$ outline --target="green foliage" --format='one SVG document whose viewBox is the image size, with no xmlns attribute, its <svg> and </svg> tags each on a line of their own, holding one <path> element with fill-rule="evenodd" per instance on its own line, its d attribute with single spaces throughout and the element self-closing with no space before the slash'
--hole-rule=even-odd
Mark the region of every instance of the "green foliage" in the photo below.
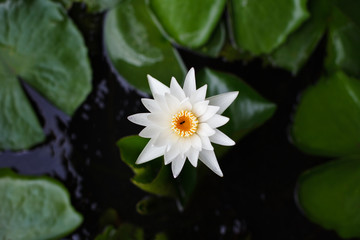
<svg viewBox="0 0 360 240">
<path fill-rule="evenodd" d="M 302 174 L 299 180 L 298 195 L 298 201 L 305 214 L 313 221 L 327 229 L 334 230 L 343 238 L 349 238 L 360 237 L 360 210 L 359 206 L 360 198 L 360 156 L 348 157 L 343 159 L 330 162 L 312 169 Z"/>
<path fill-rule="evenodd" d="M 274 50 L 277 47 L 284 43 L 289 34 L 298 28 L 309 16 L 306 6 L 307 0 L 280 0 L 276 1 L 276 5 L 273 0 L 259 0 L 255 1 L 241 0 L 231 0 L 229 3 L 229 7 L 232 35 L 238 48 L 249 51 L 254 55 L 267 54 Z"/>
<path fill-rule="evenodd" d="M 120 74 L 131 84 L 142 91 L 149 92 L 148 82 L 145 75 L 150 74 L 154 77 L 166 83 L 170 80 L 169 76 L 173 76 L 181 80 L 184 75 L 184 66 L 176 50 L 171 45 L 162 35 L 152 20 L 144 0 L 124 0 L 115 8 L 109 11 L 106 18 L 105 27 L 105 41 L 107 52 L 111 62 Z"/>
<path fill-rule="evenodd" d="M 282 67 L 295 74 L 300 70 L 303 65 L 308 59 L 316 47 L 323 36 L 325 32 L 328 18 L 330 14 L 330 6 L 328 0 L 311 0 L 309 3 L 310 17 L 301 27 L 291 34 L 289 36 L 285 43 L 281 45 L 270 54 L 269 57 L 270 60 L 274 65 Z"/>
<path fill-rule="evenodd" d="M 276 105 L 266 100 L 247 84 L 236 76 L 226 73 L 217 71 L 207 68 L 205 68 L 197 74 L 198 83 L 196 84 L 199 86 L 206 84 L 208 85 L 207 92 L 207 96 L 212 96 L 223 93 L 233 91 L 239 91 L 239 95 L 225 112 L 224 115 L 230 118 L 230 121 L 224 126 L 219 129 L 236 141 L 240 139 L 249 132 L 262 124 L 272 116 L 276 109 Z"/>
<path fill-rule="evenodd" d="M 71 206 L 69 194 L 62 184 L 55 180 L 47 177 L 26 177 L 17 174 L 8 169 L 0 169 L 0 239 L 32 240 L 47 239 L 58 239 L 70 233 L 80 225 L 82 221 L 82 216 Z"/>
<path fill-rule="evenodd" d="M 84 100 L 91 89 L 91 71 L 85 45 L 79 32 L 64 11 L 60 5 L 46 0 L 16 0 L 0 2 L 0 51 L 0 104 L 1 108 L 0 117 L 0 149 L 8 149 L 17 150 L 34 146 L 44 140 L 44 135 L 38 119 L 20 83 L 19 78 L 27 83 L 64 112 L 71 115 Z"/>
<path fill-rule="evenodd" d="M 192 0 L 174 0 L 170 1 L 164 0 L 150 0 L 149 4 L 154 13 L 164 29 L 175 41 L 184 46 L 191 48 L 197 48 L 203 45 L 208 41 L 218 22 L 224 9 L 226 1 L 224 0 L 197 0 L 196 3 Z"/>
<path fill-rule="evenodd" d="M 359 46 L 360 38 L 360 27 L 359 23 L 360 19 L 359 14 L 356 19 L 356 17 L 352 15 L 345 15 L 349 12 L 344 12 L 337 7 L 333 7 L 332 16 L 331 22 L 329 28 L 329 36 L 327 52 L 328 54 L 326 61 L 327 69 L 331 72 L 339 70 L 342 70 L 351 75 L 360 78 L 360 44 Z M 352 5 L 348 5 L 355 9 L 360 9 L 360 2 L 358 1 Z M 340 5 L 346 7 L 348 3 L 352 1 L 345 1 L 345 4 Z"/>
<path fill-rule="evenodd" d="M 346 76 L 343 72 L 339 72 L 331 76 L 322 78 L 316 85 L 311 87 L 304 92 L 301 101 L 298 105 L 292 130 L 293 139 L 295 144 L 304 151 L 313 154 L 325 156 L 343 156 L 356 153 L 360 153 L 359 145 L 360 141 L 360 107 L 360 81 Z"/>
</svg>

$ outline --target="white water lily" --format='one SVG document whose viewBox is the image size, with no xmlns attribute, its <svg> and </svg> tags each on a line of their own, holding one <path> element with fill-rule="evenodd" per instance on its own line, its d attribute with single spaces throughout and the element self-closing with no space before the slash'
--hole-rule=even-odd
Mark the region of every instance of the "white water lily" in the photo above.
<svg viewBox="0 0 360 240">
<path fill-rule="evenodd" d="M 202 162 L 219 176 L 223 176 L 212 146 L 211 142 L 217 144 L 228 146 L 232 146 L 236 143 L 217 128 L 227 123 L 230 119 L 221 115 L 234 100 L 237 96 L 239 92 L 230 92 L 206 98 L 207 84 L 196 90 L 195 72 L 192 67 L 186 75 L 183 89 L 179 84 L 174 77 L 171 79 L 170 88 L 149 75 L 147 76 L 150 88 L 154 99 L 141 99 L 142 102 L 149 111 L 149 113 L 140 113 L 129 116 L 128 119 L 134 123 L 145 127 L 138 135 L 145 138 L 150 138 L 150 140 L 138 157 L 136 163 L 139 164 L 147 162 L 164 155 L 165 165 L 171 163 L 173 175 L 176 178 L 181 171 L 187 158 L 194 167 L 196 167 L 199 159 Z"/>
</svg>

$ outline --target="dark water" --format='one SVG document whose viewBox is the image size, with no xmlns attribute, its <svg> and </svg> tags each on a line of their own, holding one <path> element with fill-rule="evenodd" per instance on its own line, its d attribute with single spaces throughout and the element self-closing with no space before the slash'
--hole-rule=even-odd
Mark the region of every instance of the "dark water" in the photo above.
<svg viewBox="0 0 360 240">
<path fill-rule="evenodd" d="M 62 181 L 71 193 L 73 205 L 84 215 L 84 223 L 74 234 L 63 239 L 94 239 L 97 234 L 101 232 L 99 217 L 109 208 L 116 209 L 118 216 L 117 222 L 128 222 L 143 228 L 147 239 L 152 239 L 157 232 L 166 232 L 170 239 L 221 239 L 260 240 L 264 239 L 291 240 L 332 240 L 339 239 L 334 232 L 325 230 L 307 220 L 296 205 L 295 196 L 296 181 L 300 173 L 327 160 L 304 154 L 293 146 L 288 134 L 292 115 L 300 94 L 308 86 L 314 83 L 321 73 L 325 44 L 320 44 L 314 55 L 296 78 L 287 72 L 263 65 L 261 61 L 255 60 L 247 64 L 238 61 L 231 63 L 205 58 L 180 49 L 180 53 L 187 67 L 201 68 L 205 66 L 232 73 L 242 78 L 267 99 L 277 104 L 278 108 L 274 116 L 262 126 L 255 130 L 238 142 L 220 163 L 225 177 L 221 178 L 210 172 L 199 183 L 190 204 L 183 212 L 179 212 L 175 202 L 170 199 L 155 199 L 159 206 L 153 215 L 139 215 L 135 209 L 136 203 L 148 195 L 131 184 L 129 180 L 132 176 L 132 172 L 121 160 L 115 143 L 121 137 L 138 133 L 141 129 L 128 121 L 125 117 L 133 113 L 145 111 L 140 102 L 142 95 L 130 86 L 112 70 L 103 51 L 102 33 L 103 14 L 92 15 L 87 13 L 81 5 L 76 5 L 69 13 L 82 32 L 89 50 L 93 71 L 93 90 L 84 103 L 71 118 L 55 108 L 30 88 L 24 85 L 35 106 L 42 121 L 47 138 L 46 142 L 28 151 L 20 152 L 4 152 L 0 154 L 0 167 L 10 167 L 23 174 L 32 175 L 48 175 Z"/>
</svg>

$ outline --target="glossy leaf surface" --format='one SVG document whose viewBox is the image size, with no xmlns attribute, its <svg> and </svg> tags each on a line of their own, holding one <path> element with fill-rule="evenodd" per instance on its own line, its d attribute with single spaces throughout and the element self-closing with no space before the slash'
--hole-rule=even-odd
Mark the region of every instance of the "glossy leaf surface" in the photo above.
<svg viewBox="0 0 360 240">
<path fill-rule="evenodd" d="M 105 41 L 107 52 L 111 62 L 121 76 L 123 76 L 127 81 L 138 89 L 146 92 L 150 92 L 146 76 L 148 74 L 167 84 L 170 82 L 171 75 L 181 80 L 184 75 L 184 69 L 183 64 L 176 50 L 171 45 L 162 35 L 153 22 L 151 18 L 147 7 L 144 0 L 124 0 L 119 4 L 117 8 L 110 10 L 107 14 L 105 25 Z"/>
<path fill-rule="evenodd" d="M 249 51 L 255 55 L 259 55 L 265 53 L 269 53 L 285 41 L 289 34 L 298 28 L 309 16 L 306 8 L 307 0 L 279 0 L 275 2 L 271 0 L 258 0 L 254 1 L 244 0 L 231 0 L 229 3 L 229 10 L 232 34 L 236 45 L 241 49 Z"/>
<path fill-rule="evenodd" d="M 225 112 L 224 115 L 230 118 L 230 121 L 224 126 L 219 129 L 225 133 L 235 141 L 239 140 L 243 136 L 253 129 L 261 125 L 272 116 L 276 109 L 276 105 L 266 100 L 247 84 L 244 81 L 233 75 L 206 68 L 196 75 L 197 81 L 197 88 L 207 83 L 207 97 L 223 93 L 233 91 L 239 91 L 239 95 L 236 99 Z"/>
<path fill-rule="evenodd" d="M 91 89 L 91 71 L 86 49 L 81 35 L 59 4 L 44 0 L 18 1 L 4 1 L 0 3 L 0 104 L 1 108 L 0 117 L 0 149 L 8 149 L 17 150 L 30 147 L 42 141 L 44 137 L 39 121 L 21 85 L 19 79 L 23 80 L 64 112 L 71 115 L 87 96 Z"/>
<path fill-rule="evenodd" d="M 329 32 L 328 49 L 327 48 L 328 55 L 326 60 L 326 64 L 329 71 L 332 72 L 339 70 L 345 71 L 346 73 L 356 77 L 360 78 L 360 44 L 359 46 L 360 38 L 360 25 L 357 23 L 360 22 L 360 16 L 358 13 L 357 18 L 352 15 L 350 16 L 345 14 L 342 10 L 337 7 L 333 7 L 332 16 Z M 349 5 L 348 8 L 360 9 L 360 2 L 358 1 L 353 5 Z M 342 6 L 353 2 L 351 1 L 345 1 Z M 358 18 L 358 21 L 353 20 Z"/>
<path fill-rule="evenodd" d="M 301 150 L 313 154 L 328 156 L 342 156 L 356 153 L 360 153 L 360 135 L 358 134 L 360 131 L 360 81 L 347 76 L 343 73 L 339 72 L 330 77 L 321 79 L 316 85 L 308 88 L 303 94 L 300 102 L 297 108 L 292 129 L 292 134 L 294 142 Z"/>
<path fill-rule="evenodd" d="M 150 7 L 166 32 L 178 43 L 184 46 L 192 48 L 197 48 L 203 45 L 208 41 L 218 22 L 224 9 L 226 1 L 224 0 L 198 0 L 195 2 L 192 0 L 174 0 L 170 1 L 164 0 L 150 0 L 149 2 Z"/>
<path fill-rule="evenodd" d="M 289 36 L 285 43 L 278 47 L 270 56 L 270 60 L 274 65 L 282 67 L 286 69 L 295 74 L 296 74 L 303 65 L 308 59 L 321 39 L 324 34 L 327 24 L 329 13 L 330 4 L 328 0 L 313 0 L 309 2 L 309 9 L 311 16 L 308 20 Z"/>
<path fill-rule="evenodd" d="M 57 239 L 71 232 L 81 224 L 82 220 L 82 216 L 71 206 L 69 194 L 62 184 L 48 177 L 29 177 L 21 176 L 8 169 L 0 169 L 0 239 L 34 240 L 45 239 Z"/>
<path fill-rule="evenodd" d="M 297 193 L 300 206 L 309 219 L 327 229 L 335 230 L 342 238 L 349 238 L 360 237 L 360 210 L 359 206 L 360 198 L 360 156 L 333 161 L 309 170 L 302 175 L 299 180 Z"/>
</svg>

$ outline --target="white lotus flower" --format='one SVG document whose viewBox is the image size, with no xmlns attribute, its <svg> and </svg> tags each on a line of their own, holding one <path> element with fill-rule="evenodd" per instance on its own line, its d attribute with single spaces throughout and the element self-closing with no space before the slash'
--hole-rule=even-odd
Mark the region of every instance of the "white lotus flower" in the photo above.
<svg viewBox="0 0 360 240">
<path fill-rule="evenodd" d="M 192 67 L 186 76 L 183 89 L 173 76 L 171 80 L 170 88 L 149 75 L 147 76 L 150 88 L 153 95 L 154 99 L 141 99 L 142 103 L 151 112 L 147 113 L 140 113 L 129 116 L 128 119 L 134 123 L 146 127 L 138 134 L 142 137 L 151 139 L 138 157 L 136 163 L 139 164 L 147 162 L 163 155 L 165 164 L 172 163 L 172 171 L 175 178 L 177 177 L 182 169 L 187 158 L 195 168 L 198 163 L 198 159 L 220 176 L 224 176 L 217 161 L 212 143 L 228 146 L 234 145 L 236 143 L 217 128 L 227 123 L 230 119 L 221 115 L 230 104 L 234 101 L 239 92 L 230 92 L 210 97 L 205 99 L 207 88 L 207 84 L 196 90 L 195 72 Z"/>
</svg>

